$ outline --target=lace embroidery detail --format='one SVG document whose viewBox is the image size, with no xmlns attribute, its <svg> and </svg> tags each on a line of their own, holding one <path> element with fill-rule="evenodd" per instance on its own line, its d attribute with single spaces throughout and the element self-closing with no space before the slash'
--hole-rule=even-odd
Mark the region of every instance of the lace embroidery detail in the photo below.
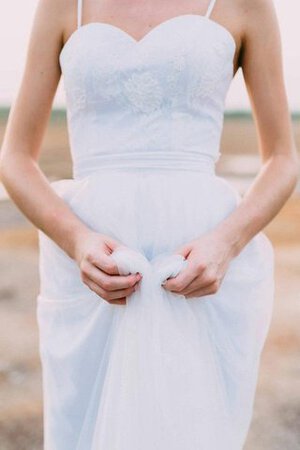
<svg viewBox="0 0 300 450">
<path fill-rule="evenodd" d="M 179 95 L 181 89 L 184 84 L 184 79 L 182 78 L 185 72 L 186 66 L 187 68 L 186 54 L 185 52 L 186 50 L 182 39 L 179 44 L 173 46 L 170 53 L 173 55 L 170 61 L 169 66 L 168 72 L 166 78 L 166 84 L 169 90 L 167 91 L 169 103 L 171 108 L 175 108 L 179 101 L 180 96 Z"/>
<path fill-rule="evenodd" d="M 124 35 L 109 28 L 90 27 L 73 38 L 74 52 L 71 46 L 65 50 L 62 67 L 64 76 L 72 147 L 74 158 L 88 147 L 96 153 L 116 149 L 127 151 L 144 148 L 148 151 L 163 150 L 179 150 L 190 149 L 211 155 L 215 159 L 220 156 L 219 148 L 225 97 L 232 78 L 232 46 L 221 30 L 210 26 L 206 21 L 203 34 L 199 34 L 199 25 L 198 20 L 188 31 L 184 29 L 180 30 L 169 29 L 164 39 L 155 40 L 155 32 L 141 45 L 136 45 Z M 101 30 L 101 39 L 94 35 L 94 29 Z M 80 133 L 79 128 L 82 121 L 87 125 Z"/>
<path fill-rule="evenodd" d="M 163 92 L 161 87 L 157 79 L 149 72 L 144 72 L 140 73 L 135 73 L 130 76 L 124 83 L 124 94 L 136 111 L 149 114 L 158 109 L 162 102 L 163 96 Z"/>
<path fill-rule="evenodd" d="M 191 107 L 196 110 L 200 110 L 203 109 L 203 102 L 215 102 L 222 97 L 219 91 L 227 81 L 230 82 L 231 76 L 229 77 L 230 72 L 229 65 L 231 64 L 230 60 L 226 57 L 227 48 L 223 42 L 213 44 L 212 48 L 205 50 L 201 49 L 201 60 L 205 59 L 200 70 L 195 70 L 194 73 L 193 81 L 190 85 L 188 100 Z M 213 58 L 211 53 L 213 50 Z"/>
<path fill-rule="evenodd" d="M 85 85 L 83 81 L 83 77 L 81 71 L 76 71 L 73 76 L 71 81 L 65 80 L 65 84 L 67 82 L 72 85 L 71 89 L 66 90 L 66 94 L 67 102 L 69 106 L 68 111 L 69 115 L 73 115 L 79 111 L 85 108 L 87 102 L 87 98 L 85 90 Z"/>
<path fill-rule="evenodd" d="M 68 64 L 69 70 L 64 73 L 64 83 L 67 103 L 68 109 L 68 115 L 71 117 L 79 111 L 85 108 L 87 103 L 86 86 L 84 76 L 83 68 L 78 65 L 78 61 L 77 56 L 75 52 L 66 52 L 65 57 L 64 64 Z M 78 48 L 79 54 L 82 50 L 80 44 Z"/>
<path fill-rule="evenodd" d="M 120 85 L 120 76 L 114 65 L 109 68 L 107 67 L 104 74 L 101 73 L 101 68 L 95 66 L 91 72 L 91 76 L 93 88 L 94 96 L 94 101 L 99 103 L 100 102 L 113 100 L 118 99 L 122 96 L 122 89 Z"/>
</svg>

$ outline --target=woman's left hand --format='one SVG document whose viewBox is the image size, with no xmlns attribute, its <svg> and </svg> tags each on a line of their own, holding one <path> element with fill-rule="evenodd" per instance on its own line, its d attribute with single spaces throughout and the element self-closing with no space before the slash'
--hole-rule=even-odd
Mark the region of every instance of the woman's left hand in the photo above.
<svg viewBox="0 0 300 450">
<path fill-rule="evenodd" d="M 178 248 L 174 253 L 183 255 L 188 261 L 186 268 L 181 271 L 176 277 L 168 279 L 162 286 L 168 290 L 183 295 L 187 298 L 196 297 L 213 294 L 217 292 L 225 275 L 230 262 L 233 257 L 233 252 L 228 240 L 226 241 L 220 233 L 213 231 L 207 233 L 196 239 Z"/>
</svg>

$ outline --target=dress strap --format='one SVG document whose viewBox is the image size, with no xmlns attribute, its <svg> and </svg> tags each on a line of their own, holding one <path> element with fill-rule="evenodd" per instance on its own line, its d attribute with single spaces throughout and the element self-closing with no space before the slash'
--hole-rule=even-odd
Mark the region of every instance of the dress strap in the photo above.
<svg viewBox="0 0 300 450">
<path fill-rule="evenodd" d="M 77 28 L 80 28 L 82 24 L 82 16 L 83 4 L 83 0 L 76 0 L 78 1 L 77 10 Z"/>
<path fill-rule="evenodd" d="M 216 0 L 210 0 L 210 1 L 207 11 L 205 15 L 206 17 L 210 17 L 212 11 L 216 2 Z"/>
</svg>

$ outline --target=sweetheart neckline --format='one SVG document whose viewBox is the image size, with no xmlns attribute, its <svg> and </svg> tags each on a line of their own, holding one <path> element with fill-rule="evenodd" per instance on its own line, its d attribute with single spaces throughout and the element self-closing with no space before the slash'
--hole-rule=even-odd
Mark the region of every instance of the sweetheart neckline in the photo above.
<svg viewBox="0 0 300 450">
<path fill-rule="evenodd" d="M 235 39 L 232 33 L 224 26 L 207 16 L 198 14 L 182 14 L 170 18 L 165 20 L 161 22 L 157 25 L 150 29 L 142 38 L 137 40 L 129 33 L 116 25 L 105 22 L 100 21 L 87 23 L 82 25 L 73 32 L 69 37 L 62 47 L 59 56 L 59 61 L 61 62 L 64 54 L 67 49 L 71 44 L 73 40 L 81 31 L 95 26 L 99 27 L 106 26 L 111 28 L 117 31 L 121 34 L 125 36 L 130 40 L 137 46 L 143 44 L 146 39 L 152 35 L 155 31 L 170 23 L 179 19 L 188 18 L 194 18 L 207 21 L 205 22 L 215 26 L 224 32 L 233 46 L 234 54 L 236 50 L 237 46 Z"/>
</svg>

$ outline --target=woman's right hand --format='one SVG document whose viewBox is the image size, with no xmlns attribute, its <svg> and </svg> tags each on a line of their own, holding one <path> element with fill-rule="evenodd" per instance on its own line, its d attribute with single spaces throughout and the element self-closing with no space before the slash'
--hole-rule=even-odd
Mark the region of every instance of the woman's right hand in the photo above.
<svg viewBox="0 0 300 450">
<path fill-rule="evenodd" d="M 126 297 L 130 295 L 135 291 L 136 287 L 142 276 L 138 274 L 120 275 L 116 264 L 110 256 L 113 250 L 123 244 L 118 241 L 103 234 L 91 231 L 83 238 L 81 237 L 76 245 L 75 259 L 80 269 L 81 279 L 88 287 L 102 298 L 111 304 L 126 304 Z"/>
</svg>

